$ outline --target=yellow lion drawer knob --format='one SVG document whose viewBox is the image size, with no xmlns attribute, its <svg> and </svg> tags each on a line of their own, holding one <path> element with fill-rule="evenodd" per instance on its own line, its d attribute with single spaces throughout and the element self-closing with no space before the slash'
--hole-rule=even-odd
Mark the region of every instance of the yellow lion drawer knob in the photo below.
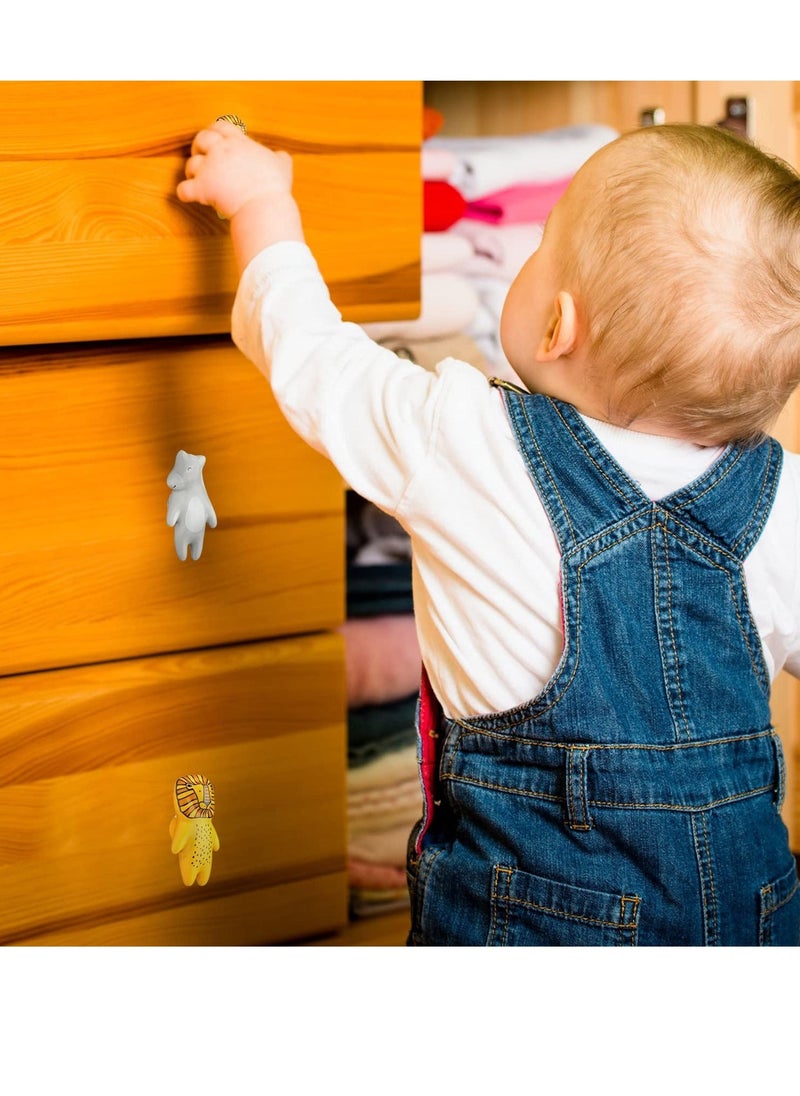
<svg viewBox="0 0 800 1096">
<path fill-rule="evenodd" d="M 210 781 L 201 774 L 182 776 L 176 780 L 173 793 L 173 800 L 176 813 L 170 824 L 171 852 L 178 855 L 181 876 L 185 886 L 191 886 L 195 881 L 202 886 L 208 882 L 211 871 L 213 853 L 220 849 L 219 839 L 212 820 L 214 813 L 214 789 Z"/>
</svg>

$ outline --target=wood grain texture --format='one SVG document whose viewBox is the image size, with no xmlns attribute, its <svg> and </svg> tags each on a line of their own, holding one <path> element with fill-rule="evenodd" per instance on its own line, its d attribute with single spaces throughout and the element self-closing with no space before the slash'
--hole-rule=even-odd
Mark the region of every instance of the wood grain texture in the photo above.
<svg viewBox="0 0 800 1096">
<path fill-rule="evenodd" d="M 348 925 L 331 935 L 323 935 L 310 939 L 297 941 L 299 946 L 346 947 L 405 947 L 410 929 L 410 911 L 406 911 L 375 915 L 364 919 L 351 921 Z"/>
<path fill-rule="evenodd" d="M 293 433 L 278 410 L 266 379 L 225 339 L 175 342 L 8 351 L 0 380 L 0 510 L 6 517 L 0 537 L 0 562 L 4 575 L 4 595 L 0 602 L 0 673 L 11 673 L 319 630 L 336 626 L 344 616 L 344 491 L 332 467 Z M 167 477 L 179 448 L 207 456 L 203 479 L 218 516 L 218 527 L 206 530 L 201 559 L 179 561 L 166 520 Z"/>
<path fill-rule="evenodd" d="M 328 635 L 0 679 L 0 943 L 77 933 L 90 943 L 93 928 L 128 922 L 124 942 L 153 942 L 154 927 L 162 926 L 166 942 L 208 943 L 209 924 L 219 924 L 219 914 L 199 915 L 196 907 L 209 899 L 223 902 L 237 895 L 261 892 L 255 906 L 266 912 L 271 888 L 324 876 L 339 878 L 336 908 L 344 910 L 345 823 L 343 651 L 339 637 Z M 192 772 L 201 772 L 214 783 L 220 850 L 214 854 L 211 879 L 205 888 L 183 886 L 169 837 L 174 779 Z M 259 942 L 296 935 L 299 930 L 283 917 L 268 933 L 269 915 L 260 929 L 251 921 L 236 941 L 235 906 L 219 942 Z M 332 926 L 330 894 L 316 917 L 309 910 L 299 924 L 321 930 Z"/>
<path fill-rule="evenodd" d="M 207 886 L 207 893 L 193 895 L 193 901 L 175 908 L 137 914 L 113 920 L 58 929 L 28 938 L 16 945 L 70 947 L 145 946 L 149 947 L 270 945 L 290 943 L 299 938 L 334 931 L 347 923 L 347 880 L 344 871 L 219 897 Z M 390 939 L 376 943 L 397 943 L 401 941 Z M 366 942 L 356 938 L 353 944 Z"/>
<path fill-rule="evenodd" d="M 228 332 L 237 279 L 227 227 L 210 209 L 180 203 L 174 194 L 195 132 L 233 104 L 247 123 L 249 135 L 294 154 L 295 193 L 304 215 L 306 235 L 344 317 L 359 322 L 417 316 L 419 309 L 421 190 L 419 163 L 421 92 L 418 82 L 185 83 L 175 82 L 11 82 L 3 84 L 4 108 L 0 123 L 0 345 Z"/>
</svg>

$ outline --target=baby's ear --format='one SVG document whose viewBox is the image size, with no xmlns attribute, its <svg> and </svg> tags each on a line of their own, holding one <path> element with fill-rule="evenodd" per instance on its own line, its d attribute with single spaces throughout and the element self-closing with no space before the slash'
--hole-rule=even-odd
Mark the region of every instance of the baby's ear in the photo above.
<svg viewBox="0 0 800 1096">
<path fill-rule="evenodd" d="M 541 362 L 554 361 L 570 353 L 575 347 L 577 340 L 577 311 L 573 297 L 567 291 L 560 291 L 555 298 L 547 330 L 540 343 L 536 353 L 536 361 Z"/>
</svg>

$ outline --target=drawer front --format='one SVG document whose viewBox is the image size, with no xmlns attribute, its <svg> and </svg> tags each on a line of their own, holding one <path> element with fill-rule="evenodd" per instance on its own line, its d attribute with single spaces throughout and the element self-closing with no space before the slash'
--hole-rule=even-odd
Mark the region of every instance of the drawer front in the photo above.
<svg viewBox="0 0 800 1096">
<path fill-rule="evenodd" d="M 181 203 L 174 194 L 195 132 L 222 113 L 236 113 L 246 120 L 250 136 L 294 154 L 295 193 L 304 213 L 305 229 L 338 307 L 353 321 L 413 317 L 419 310 L 421 191 L 419 160 L 422 92 L 420 82 L 8 82 L 4 83 L 0 139 L 0 345 L 228 332 L 237 278 L 227 226 L 211 209 Z"/>
<path fill-rule="evenodd" d="M 0 679 L 0 943 L 52 942 L 187 943 L 267 943 L 329 929 L 346 918 L 345 737 L 342 648 L 338 637 L 327 635 Z M 215 825 L 220 841 L 207 885 L 184 886 L 169 835 L 175 779 L 194 772 L 205 775 L 215 786 Z M 317 893 L 321 906 L 297 912 L 299 902 Z"/>
<path fill-rule="evenodd" d="M 5 516 L 0 548 L 4 592 L 0 604 L 0 674 L 77 664 L 327 629 L 339 623 L 344 615 L 344 497 L 341 481 L 328 462 L 297 437 L 280 414 L 265 378 L 225 339 L 186 344 L 154 343 L 62 349 L 57 352 L 7 351 L 0 375 L 0 510 Z M 200 559 L 179 560 L 166 519 L 169 490 L 165 482 L 179 448 L 205 456 L 204 482 L 218 519 L 217 528 L 206 528 Z"/>
</svg>

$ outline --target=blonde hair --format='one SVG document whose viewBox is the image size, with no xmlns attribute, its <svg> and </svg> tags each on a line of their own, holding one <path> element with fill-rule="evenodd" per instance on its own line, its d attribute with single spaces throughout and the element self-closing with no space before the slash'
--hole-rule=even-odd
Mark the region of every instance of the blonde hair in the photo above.
<svg viewBox="0 0 800 1096">
<path fill-rule="evenodd" d="M 652 126 L 626 134 L 596 154 L 599 169 L 588 173 L 590 194 L 578 192 L 583 203 L 580 230 L 563 257 L 563 273 L 579 304 L 586 333 L 590 371 L 608 392 L 608 418 L 624 426 L 641 418 L 655 421 L 679 435 L 708 443 L 757 441 L 770 426 L 800 381 L 800 179 L 787 165 L 733 134 L 707 126 Z"/>
</svg>

